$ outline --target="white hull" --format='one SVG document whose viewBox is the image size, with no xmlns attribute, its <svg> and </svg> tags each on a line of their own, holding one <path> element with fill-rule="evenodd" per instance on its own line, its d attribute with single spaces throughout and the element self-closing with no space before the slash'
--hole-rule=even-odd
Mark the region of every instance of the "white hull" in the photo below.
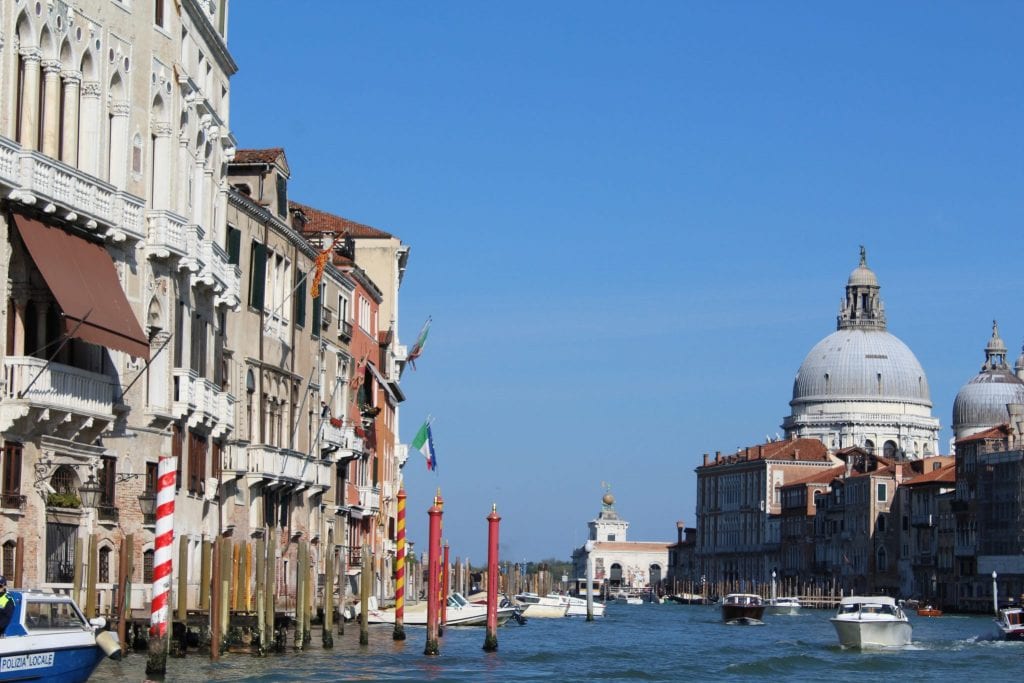
<svg viewBox="0 0 1024 683">
<path fill-rule="evenodd" d="M 523 616 L 530 618 L 561 618 L 566 616 L 567 605 L 551 605 L 535 603 L 521 606 Z"/>
<path fill-rule="evenodd" d="M 849 648 L 896 648 L 905 646 L 911 642 L 912 634 L 911 626 L 908 621 L 888 620 L 861 620 L 836 617 L 831 619 L 842 647 Z"/>
<path fill-rule="evenodd" d="M 582 604 L 576 604 L 575 602 L 571 602 L 565 616 L 570 617 L 586 617 L 587 613 L 586 600 L 581 600 Z M 605 604 L 595 601 L 593 604 L 593 613 L 594 617 L 603 617 L 605 613 Z"/>
</svg>

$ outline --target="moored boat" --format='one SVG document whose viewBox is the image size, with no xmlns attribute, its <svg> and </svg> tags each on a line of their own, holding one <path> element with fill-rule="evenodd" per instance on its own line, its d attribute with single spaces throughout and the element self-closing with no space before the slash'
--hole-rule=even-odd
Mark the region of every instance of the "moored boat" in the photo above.
<svg viewBox="0 0 1024 683">
<path fill-rule="evenodd" d="M 565 617 L 569 606 L 568 600 L 561 596 L 541 596 L 531 592 L 526 592 L 515 595 L 515 600 L 519 605 L 523 615 L 529 618 L 558 618 Z"/>
<path fill-rule="evenodd" d="M 569 596 L 559 596 L 567 601 L 568 605 L 566 613 L 566 617 L 586 617 L 587 613 L 586 599 Z M 595 600 L 592 604 L 593 614 L 594 617 L 604 616 L 606 605 Z M 554 597 L 550 593 L 548 597 Z"/>
<path fill-rule="evenodd" d="M 766 606 L 766 612 L 770 614 L 785 615 L 796 615 L 801 613 L 802 606 L 798 598 L 794 597 L 778 597 L 769 600 Z"/>
<path fill-rule="evenodd" d="M 912 627 L 904 611 L 898 606 L 893 598 L 886 596 L 850 596 L 842 598 L 836 615 L 831 620 L 842 647 L 849 648 L 888 648 L 901 647 L 910 643 L 912 635 Z"/>
<path fill-rule="evenodd" d="M 756 624 L 762 623 L 765 605 L 760 596 L 753 594 L 734 593 L 726 595 L 721 604 L 722 618 L 727 623 Z"/>
<path fill-rule="evenodd" d="M 636 605 L 642 605 L 644 601 L 642 597 L 632 593 L 620 592 L 615 595 L 614 601 L 619 604 Z"/>
<path fill-rule="evenodd" d="M 486 604 L 473 604 L 458 592 L 452 592 L 448 597 L 446 613 L 446 626 L 477 626 L 486 625 L 487 608 Z M 405 606 L 403 612 L 403 625 L 412 626 L 425 626 L 427 622 L 427 603 L 423 601 L 415 604 Z M 372 603 L 367 613 L 369 624 L 395 624 L 395 608 L 379 609 Z M 497 610 L 498 624 L 503 624 L 515 614 L 515 608 L 511 606 L 499 606 Z"/>
<path fill-rule="evenodd" d="M 104 658 L 120 659 L 122 652 L 116 633 L 100 630 L 107 624 L 103 618 L 88 621 L 70 596 L 40 591 L 10 591 L 6 594 L 13 600 L 15 606 L 11 621 L 0 641 L 0 681 L 36 680 L 75 683 L 86 681 Z"/>
<path fill-rule="evenodd" d="M 1006 640 L 1024 640 L 1024 608 L 1018 607 L 999 609 L 998 615 L 995 619 L 995 622 L 1000 631 L 1002 638 Z"/>
</svg>

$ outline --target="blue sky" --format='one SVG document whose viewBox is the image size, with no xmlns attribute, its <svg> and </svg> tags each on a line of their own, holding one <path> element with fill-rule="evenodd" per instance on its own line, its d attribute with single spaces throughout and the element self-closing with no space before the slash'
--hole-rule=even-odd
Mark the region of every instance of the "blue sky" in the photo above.
<svg viewBox="0 0 1024 683">
<path fill-rule="evenodd" d="M 455 556 L 486 559 L 486 517 L 494 501 L 502 517 L 502 554 L 506 559 L 568 557 L 599 509 L 602 480 L 610 483 L 633 540 L 674 540 L 676 520 L 694 523 L 695 474 L 703 453 L 755 444 L 780 431 L 797 369 L 812 345 L 834 330 L 840 300 L 862 243 L 881 284 L 891 330 L 912 348 L 926 371 L 946 444 L 954 394 L 980 367 L 994 317 L 1014 359 L 1024 339 L 1020 308 L 1024 171 L 1023 4 L 1009 3 L 618 2 L 280 2 L 239 0 L 231 4 L 229 47 L 240 68 L 231 85 L 231 127 L 242 147 L 283 146 L 292 169 L 291 198 L 394 233 L 412 248 L 401 296 L 400 339 L 410 346 L 427 314 L 435 321 L 418 371 L 404 374 L 401 436 L 408 443 L 426 414 L 432 414 L 440 471 L 429 474 L 415 452 L 406 468 L 410 537 L 424 546 L 429 499 L 439 485 L 446 500 L 445 531 Z"/>
</svg>

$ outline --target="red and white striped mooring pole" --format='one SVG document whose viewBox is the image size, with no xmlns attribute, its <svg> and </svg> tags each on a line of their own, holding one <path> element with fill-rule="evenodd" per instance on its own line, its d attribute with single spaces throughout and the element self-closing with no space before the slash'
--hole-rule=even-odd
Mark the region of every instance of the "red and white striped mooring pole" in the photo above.
<svg viewBox="0 0 1024 683">
<path fill-rule="evenodd" d="M 150 632 L 146 673 L 165 673 L 168 644 L 169 605 L 172 567 L 172 549 L 174 533 L 173 515 L 176 484 L 176 457 L 160 456 L 157 473 L 155 541 L 153 575 Z"/>
</svg>

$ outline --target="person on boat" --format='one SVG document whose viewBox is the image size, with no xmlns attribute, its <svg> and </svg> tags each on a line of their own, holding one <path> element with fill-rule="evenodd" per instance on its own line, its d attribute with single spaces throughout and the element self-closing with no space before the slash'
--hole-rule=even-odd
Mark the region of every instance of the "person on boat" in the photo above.
<svg viewBox="0 0 1024 683">
<path fill-rule="evenodd" d="M 0 576 L 0 637 L 4 637 L 6 630 L 13 616 L 15 607 L 13 599 L 7 594 L 7 582 L 5 577 Z"/>
</svg>

